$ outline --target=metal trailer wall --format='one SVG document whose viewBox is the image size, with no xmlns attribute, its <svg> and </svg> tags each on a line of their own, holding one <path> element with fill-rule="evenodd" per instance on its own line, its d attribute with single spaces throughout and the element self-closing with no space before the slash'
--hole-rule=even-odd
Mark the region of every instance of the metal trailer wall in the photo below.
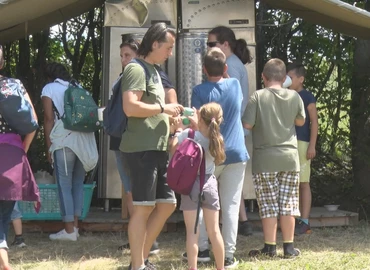
<svg viewBox="0 0 370 270">
<path fill-rule="evenodd" d="M 113 84 L 122 70 L 120 59 L 120 51 L 119 47 L 122 41 L 122 34 L 136 34 L 135 38 L 140 40 L 153 22 L 160 21 L 164 21 L 173 28 L 177 28 L 177 8 L 176 1 L 170 0 L 163 1 L 149 0 L 134 1 L 130 0 L 116 1 L 106 1 L 105 7 L 103 50 L 102 89 L 101 93 L 102 106 L 106 105 L 111 95 L 111 89 Z M 122 184 L 117 169 L 114 152 L 109 150 L 109 137 L 103 132 L 101 132 L 100 141 L 100 165 L 98 187 L 98 197 L 106 199 L 105 211 L 109 209 L 109 199 L 120 199 L 122 195 Z M 163 67 L 168 74 L 171 80 L 175 83 L 176 76 L 175 71 L 175 57 L 171 57 Z"/>
<path fill-rule="evenodd" d="M 207 34 L 209 30 L 218 25 L 230 26 L 236 34 L 237 38 L 244 38 L 247 42 L 253 58 L 255 54 L 255 9 L 253 0 L 224 0 L 178 1 L 182 11 L 179 17 L 182 27 L 177 28 L 177 1 L 154 1 L 144 0 L 140 1 L 124 0 L 122 1 L 107 1 L 105 7 L 105 28 L 104 26 L 102 101 L 103 106 L 106 104 L 111 94 L 111 87 L 121 71 L 119 52 L 119 46 L 121 42 L 121 35 L 131 33 L 144 34 L 153 22 L 160 21 L 166 21 L 179 32 L 175 51 L 173 56 L 169 59 L 166 68 L 171 80 L 177 85 L 177 90 L 180 103 L 188 106 L 190 102 L 191 89 L 197 84 L 201 83 L 205 79 L 202 69 L 202 59 L 206 48 Z M 98 197 L 107 199 L 106 211 L 109 207 L 108 199 L 120 199 L 122 190 L 120 178 L 117 171 L 114 153 L 109 150 L 109 137 L 102 132 L 101 136 L 100 161 L 99 185 Z M 251 175 L 250 162 L 248 162 L 244 188 L 244 195 L 247 200 L 255 198 Z M 249 77 L 249 94 L 253 93 L 256 87 L 256 72 L 255 61 L 246 66 Z M 251 151 L 251 136 L 248 136 L 247 141 L 248 150 Z"/>
</svg>

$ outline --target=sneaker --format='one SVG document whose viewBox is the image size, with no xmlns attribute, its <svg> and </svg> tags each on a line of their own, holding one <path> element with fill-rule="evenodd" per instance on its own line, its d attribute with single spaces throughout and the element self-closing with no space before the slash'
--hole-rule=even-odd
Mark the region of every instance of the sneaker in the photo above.
<svg viewBox="0 0 370 270">
<path fill-rule="evenodd" d="M 293 234 L 298 235 L 311 234 L 312 232 L 311 228 L 309 224 L 307 224 L 301 220 L 297 219 L 296 218 L 295 229 L 295 233 Z"/>
<path fill-rule="evenodd" d="M 146 268 L 144 269 L 152 270 L 156 270 L 157 269 L 155 265 L 153 264 L 147 259 L 146 261 L 145 259 L 145 264 Z"/>
<path fill-rule="evenodd" d="M 145 268 L 142 270 L 157 270 L 156 266 L 153 264 L 147 259 L 144 263 L 145 263 Z M 131 262 L 128 268 L 128 270 L 132 270 L 132 269 Z"/>
<path fill-rule="evenodd" d="M 235 257 L 227 257 L 225 258 L 224 267 L 226 269 L 231 269 L 236 267 L 239 263 L 238 259 L 237 261 Z"/>
<path fill-rule="evenodd" d="M 247 220 L 248 221 L 241 222 L 239 223 L 238 230 L 238 234 L 241 235 L 245 236 L 249 236 L 253 234 L 253 228 L 251 223 Z"/>
<path fill-rule="evenodd" d="M 273 257 L 277 256 L 276 250 L 268 251 L 269 250 L 260 249 L 256 249 L 254 250 L 250 250 L 250 253 L 249 251 L 248 256 L 252 257 L 265 256 Z"/>
<path fill-rule="evenodd" d="M 158 244 L 158 243 L 159 242 L 155 241 L 152 246 L 150 250 L 149 255 L 151 255 L 158 254 L 160 250 Z"/>
<path fill-rule="evenodd" d="M 79 230 L 79 228 L 74 227 L 74 230 L 76 234 L 77 238 L 80 237 Z"/>
<path fill-rule="evenodd" d="M 204 263 L 212 261 L 211 260 L 210 255 L 210 251 L 207 249 L 203 251 L 198 251 L 198 256 L 197 261 L 200 262 Z M 187 254 L 186 252 L 182 254 L 182 256 L 183 260 L 187 260 Z"/>
<path fill-rule="evenodd" d="M 11 245 L 14 246 L 21 248 L 26 247 L 26 245 L 24 241 L 24 238 L 20 237 L 15 237 L 15 238 Z"/>
<path fill-rule="evenodd" d="M 130 245 L 131 244 L 128 243 L 124 244 L 118 247 L 118 250 L 123 250 L 130 249 Z"/>
<path fill-rule="evenodd" d="M 54 234 L 50 234 L 49 237 L 50 240 L 58 240 L 73 241 L 77 241 L 77 237 L 76 232 L 71 233 L 67 233 L 64 229 L 59 232 Z"/>
<path fill-rule="evenodd" d="M 300 256 L 301 253 L 299 249 L 295 248 L 294 248 L 293 252 L 288 252 L 284 251 L 284 258 L 288 259 L 295 258 L 299 256 Z"/>
</svg>

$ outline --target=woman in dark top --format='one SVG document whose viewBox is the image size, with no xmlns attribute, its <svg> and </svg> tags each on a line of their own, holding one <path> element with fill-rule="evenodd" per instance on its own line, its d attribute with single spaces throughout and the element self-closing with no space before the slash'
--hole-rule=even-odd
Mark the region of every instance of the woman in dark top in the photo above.
<svg viewBox="0 0 370 270">
<path fill-rule="evenodd" d="M 122 153 L 119 149 L 121 138 L 110 136 L 110 150 L 114 151 L 116 159 L 117 167 L 123 185 L 124 191 L 126 194 L 126 199 L 125 203 L 127 206 L 129 215 L 132 216 L 133 207 L 131 189 L 130 181 L 128 177 L 123 168 L 122 161 Z M 120 46 L 120 51 L 121 63 L 123 70 L 129 62 L 135 57 L 139 46 L 138 42 L 131 38 L 123 42 Z M 120 75 L 114 85 L 120 81 L 121 75 Z"/>
</svg>

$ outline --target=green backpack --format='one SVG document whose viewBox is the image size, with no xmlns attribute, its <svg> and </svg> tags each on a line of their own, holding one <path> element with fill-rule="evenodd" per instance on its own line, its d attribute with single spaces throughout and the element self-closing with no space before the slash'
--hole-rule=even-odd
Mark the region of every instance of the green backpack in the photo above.
<svg viewBox="0 0 370 270">
<path fill-rule="evenodd" d="M 100 122 L 98 118 L 98 107 L 95 102 L 90 93 L 90 92 L 78 86 L 77 82 L 73 79 L 65 92 L 64 99 L 64 108 L 65 112 L 62 118 L 64 128 L 69 130 L 83 132 L 94 132 L 98 130 L 102 127 Z"/>
</svg>

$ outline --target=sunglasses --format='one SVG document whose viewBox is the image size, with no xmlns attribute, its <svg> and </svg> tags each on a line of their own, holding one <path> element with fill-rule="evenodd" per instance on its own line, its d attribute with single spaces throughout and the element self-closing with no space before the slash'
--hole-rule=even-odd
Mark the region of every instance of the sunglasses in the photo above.
<svg viewBox="0 0 370 270">
<path fill-rule="evenodd" d="M 216 47 L 218 43 L 221 43 L 218 41 L 214 41 L 212 42 L 208 42 L 206 43 L 208 47 L 213 48 L 211 47 Z"/>
</svg>

